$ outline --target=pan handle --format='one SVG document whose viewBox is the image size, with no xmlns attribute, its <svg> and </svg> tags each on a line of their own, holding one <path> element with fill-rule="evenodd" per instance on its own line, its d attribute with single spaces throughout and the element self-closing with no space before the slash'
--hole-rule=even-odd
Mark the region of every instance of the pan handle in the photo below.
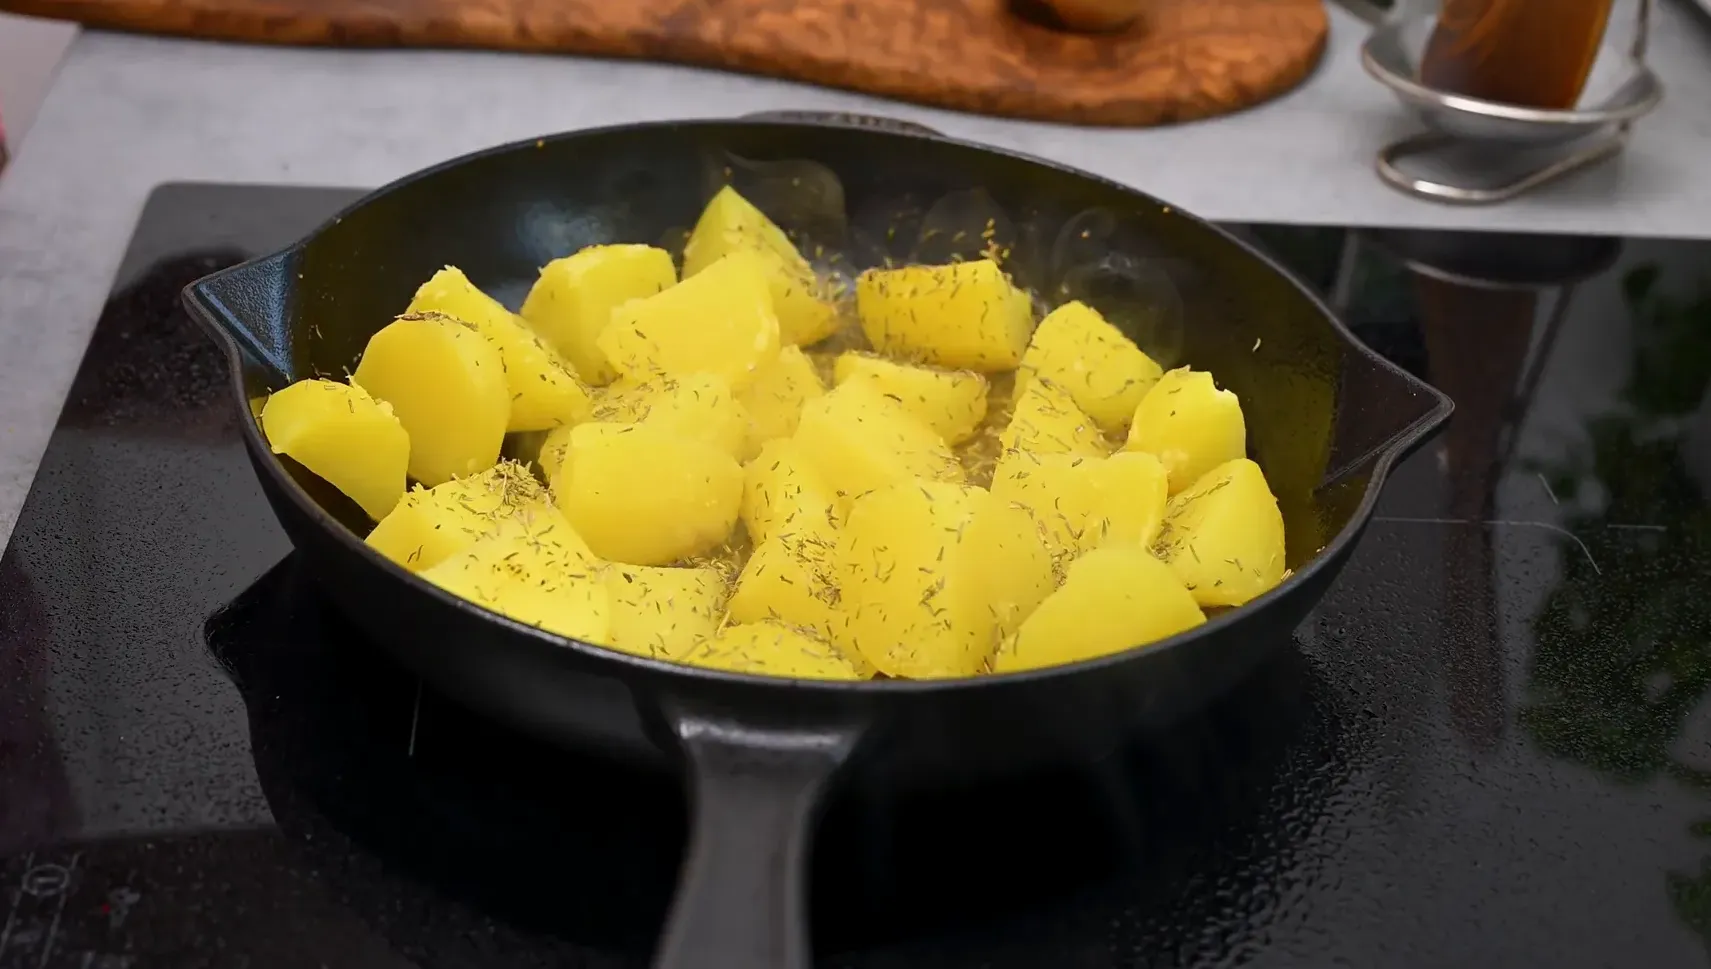
<svg viewBox="0 0 1711 969">
<path fill-rule="evenodd" d="M 742 120 L 772 121 L 860 128 L 905 134 L 944 137 L 943 133 L 920 123 L 863 113 L 818 111 L 814 110 L 775 110 L 744 114 Z"/>
<path fill-rule="evenodd" d="M 653 968 L 667 969 L 810 969 L 806 880 L 813 830 L 828 783 L 854 751 L 864 729 L 856 724 L 787 729 L 760 727 L 666 702 L 663 711 L 689 764 L 693 818 L 686 859 Z"/>
</svg>

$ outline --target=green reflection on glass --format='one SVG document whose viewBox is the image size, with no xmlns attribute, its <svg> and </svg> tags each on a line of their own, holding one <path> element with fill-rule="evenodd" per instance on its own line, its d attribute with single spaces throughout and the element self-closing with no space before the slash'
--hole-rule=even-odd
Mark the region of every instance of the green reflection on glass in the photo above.
<svg viewBox="0 0 1711 969">
<path fill-rule="evenodd" d="M 1543 751 L 1633 784 L 1664 775 L 1711 793 L 1711 774 L 1679 761 L 1672 751 L 1686 722 L 1711 686 L 1711 597 L 1704 592 L 1711 565 L 1711 511 L 1684 461 L 1682 417 L 1699 407 L 1711 378 L 1711 294 L 1681 301 L 1658 292 L 1659 268 L 1647 265 L 1630 272 L 1623 281 L 1624 300 L 1634 320 L 1635 350 L 1620 409 L 1587 422 L 1588 444 L 1573 460 L 1538 469 L 1565 505 L 1572 505 L 1585 488 L 1602 490 L 1599 510 L 1574 514 L 1563 524 L 1586 544 L 1591 560 L 1574 549 L 1564 550 L 1562 578 L 1533 621 L 1536 642 L 1519 723 Z M 1665 888 L 1679 918 L 1700 936 L 1711 954 L 1711 855 L 1700 859 L 1697 873 L 1667 872 Z M 1711 841 L 1711 818 L 1694 824 L 1694 835 Z M 1642 532 L 1620 526 L 1653 525 Z"/>
</svg>

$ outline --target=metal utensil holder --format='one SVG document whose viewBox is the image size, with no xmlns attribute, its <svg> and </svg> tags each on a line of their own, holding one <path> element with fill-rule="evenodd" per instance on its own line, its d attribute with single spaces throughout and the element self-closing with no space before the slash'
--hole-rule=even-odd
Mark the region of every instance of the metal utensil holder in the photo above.
<svg viewBox="0 0 1711 969">
<path fill-rule="evenodd" d="M 1399 66 L 1397 52 L 1407 53 L 1405 32 L 1433 16 L 1422 0 L 1401 0 L 1362 46 L 1362 65 L 1422 118 L 1431 131 L 1394 141 L 1379 151 L 1376 162 L 1378 176 L 1390 186 L 1416 197 L 1453 204 L 1475 205 L 1502 202 L 1618 154 L 1626 145 L 1635 120 L 1657 107 L 1663 88 L 1646 61 L 1654 0 L 1636 0 L 1633 36 L 1627 50 L 1629 77 L 1602 105 L 1561 110 L 1538 109 L 1466 97 L 1425 87 L 1414 74 L 1418 61 L 1405 56 Z M 1483 146 L 1563 146 L 1566 151 L 1549 161 L 1493 187 L 1475 187 L 1434 180 L 1402 170 L 1402 160 L 1468 144 Z"/>
</svg>

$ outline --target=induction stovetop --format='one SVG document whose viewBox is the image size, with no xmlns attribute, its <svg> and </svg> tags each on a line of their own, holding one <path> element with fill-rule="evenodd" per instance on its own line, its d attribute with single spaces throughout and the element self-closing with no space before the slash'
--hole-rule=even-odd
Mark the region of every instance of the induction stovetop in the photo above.
<svg viewBox="0 0 1711 969">
<path fill-rule="evenodd" d="M 1201 966 L 1705 966 L 1711 949 L 1711 244 L 1250 226 L 1240 227 L 1321 288 L 1367 342 L 1457 399 L 1453 425 L 1398 471 L 1355 558 L 1289 651 L 1214 709 L 1109 761 L 968 791 L 846 793 L 830 809 L 815 858 L 813 912 L 818 964 L 842 969 Z M 383 657 L 319 598 L 270 515 L 240 446 L 221 357 L 176 305 L 185 282 L 300 236 L 356 192 L 256 186 L 165 185 L 150 199 L 0 569 L 0 969 L 587 967 L 644 966 L 670 894 L 685 828 L 675 781 L 544 746 L 460 710 Z"/>
</svg>

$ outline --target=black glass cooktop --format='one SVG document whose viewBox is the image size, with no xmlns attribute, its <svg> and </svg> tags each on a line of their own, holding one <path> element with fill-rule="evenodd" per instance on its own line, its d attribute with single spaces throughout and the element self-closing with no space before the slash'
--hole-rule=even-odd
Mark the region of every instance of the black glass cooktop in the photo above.
<svg viewBox="0 0 1711 969">
<path fill-rule="evenodd" d="M 1453 426 L 1400 470 L 1354 560 L 1289 652 L 1215 709 L 1112 760 L 975 791 L 845 793 L 830 810 L 814 866 L 814 931 L 821 966 L 956 969 L 1207 966 L 1698 966 L 1711 960 L 1711 244 L 1253 226 L 1245 228 L 1327 293 L 1368 341 L 1458 400 Z M 152 197 L 0 567 L 0 969 L 591 967 L 646 965 L 680 855 L 685 818 L 675 781 L 542 746 L 457 709 L 377 653 L 317 597 L 268 511 L 239 446 L 220 358 L 177 308 L 177 290 L 195 277 L 298 236 L 354 192 L 175 184 Z"/>
</svg>

